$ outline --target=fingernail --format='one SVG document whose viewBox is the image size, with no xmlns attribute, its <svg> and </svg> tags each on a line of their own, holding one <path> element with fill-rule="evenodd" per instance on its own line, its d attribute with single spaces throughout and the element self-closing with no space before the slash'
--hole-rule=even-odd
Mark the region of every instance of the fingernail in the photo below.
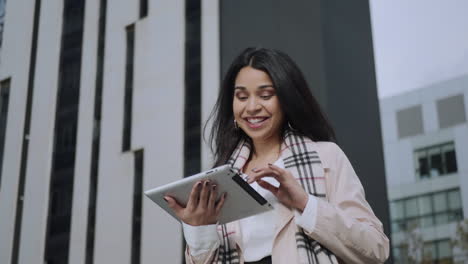
<svg viewBox="0 0 468 264">
<path fill-rule="evenodd" d="M 249 179 L 249 176 L 247 176 L 243 179 L 246 181 L 250 180 Z"/>
<path fill-rule="evenodd" d="M 204 186 L 208 186 L 207 185 L 209 181 L 205 181 L 204 184 Z"/>
<path fill-rule="evenodd" d="M 165 197 L 162 198 L 168 203 L 169 202 L 167 198 Z"/>
<path fill-rule="evenodd" d="M 251 171 L 255 172 L 259 169 L 256 168 L 253 168 Z"/>
<path fill-rule="evenodd" d="M 215 190 L 216 190 L 217 186 L 218 185 L 212 185 L 212 189 Z"/>
</svg>

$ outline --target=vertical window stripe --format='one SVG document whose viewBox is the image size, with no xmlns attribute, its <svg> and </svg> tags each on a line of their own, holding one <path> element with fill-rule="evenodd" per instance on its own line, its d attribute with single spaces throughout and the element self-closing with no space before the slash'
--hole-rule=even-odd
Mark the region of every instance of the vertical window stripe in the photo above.
<svg viewBox="0 0 468 264">
<path fill-rule="evenodd" d="M 98 42 L 96 75 L 94 104 L 93 133 L 91 159 L 89 194 L 89 200 L 87 222 L 85 263 L 92 264 L 94 260 L 95 222 L 96 224 L 96 205 L 97 197 L 98 175 L 100 149 L 100 132 L 102 104 L 103 77 L 104 67 L 105 42 L 106 24 L 107 0 L 100 0 L 98 30 Z"/>
<path fill-rule="evenodd" d="M 131 138 L 132 116 L 133 78 L 133 74 L 134 50 L 134 34 L 135 36 L 134 23 L 126 27 L 127 40 L 126 57 L 125 85 L 124 104 L 124 118 L 123 135 L 122 150 L 126 151 L 130 150 L 131 146 Z"/>
<path fill-rule="evenodd" d="M 133 203 L 132 230 L 132 237 L 131 260 L 131 264 L 140 264 L 141 236 L 142 214 L 142 196 L 143 186 L 144 164 L 144 149 L 135 151 L 134 156 L 134 180 Z"/>
<path fill-rule="evenodd" d="M 0 190 L 1 188 L 2 172 L 4 152 L 5 143 L 6 135 L 7 120 L 9 100 L 10 88 L 10 79 L 6 79 L 0 83 Z"/>
<path fill-rule="evenodd" d="M 187 176 L 199 172 L 201 168 L 201 4 L 200 0 L 186 0 L 186 8 L 185 12 L 186 18 L 186 30 L 185 35 L 186 39 L 185 50 L 185 76 L 184 131 L 184 175 Z"/>
<path fill-rule="evenodd" d="M 82 53 L 82 46 L 85 0 L 64 0 L 62 38 L 59 63 L 59 73 L 54 130 L 54 139 L 52 159 L 48 213 L 44 262 L 49 263 L 68 263 L 71 223 L 72 206 L 74 175 L 77 127 Z"/>
<path fill-rule="evenodd" d="M 140 18 L 143 18 L 147 16 L 148 14 L 148 0 L 140 0 L 140 8 L 139 12 Z"/>
</svg>

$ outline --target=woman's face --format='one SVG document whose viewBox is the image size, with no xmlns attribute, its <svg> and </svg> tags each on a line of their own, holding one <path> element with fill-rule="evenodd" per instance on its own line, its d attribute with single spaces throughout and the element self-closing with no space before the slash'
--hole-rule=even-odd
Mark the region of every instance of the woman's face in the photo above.
<svg viewBox="0 0 468 264">
<path fill-rule="evenodd" d="M 269 76 L 265 72 L 246 66 L 240 70 L 235 80 L 234 89 L 233 109 L 234 117 L 239 127 L 254 141 L 260 140 L 265 141 L 279 137 L 282 125 L 284 121 L 284 116 L 278 98 L 276 94 L 276 90 Z"/>
</svg>

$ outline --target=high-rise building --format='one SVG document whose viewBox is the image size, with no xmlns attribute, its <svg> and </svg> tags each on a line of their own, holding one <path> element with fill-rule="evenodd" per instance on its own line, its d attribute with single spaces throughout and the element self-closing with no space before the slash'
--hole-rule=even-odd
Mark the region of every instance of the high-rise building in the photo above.
<svg viewBox="0 0 468 264">
<path fill-rule="evenodd" d="M 468 218 L 468 130 L 467 118 L 468 114 L 468 74 L 450 80 L 439 82 L 417 90 L 391 97 L 382 99 L 380 103 L 388 192 L 391 211 L 392 241 L 393 252 L 396 263 L 409 263 L 409 257 L 422 263 L 453 263 L 463 254 L 454 243 L 458 236 L 456 228 L 461 219 Z"/>
<path fill-rule="evenodd" d="M 142 195 L 143 191 L 181 178 L 212 166 L 209 147 L 202 140 L 202 127 L 214 104 L 222 75 L 236 54 L 248 46 L 260 46 L 280 49 L 289 54 L 299 65 L 337 130 L 339 143 L 352 162 L 366 190 L 368 200 L 388 231 L 386 192 L 368 2 L 338 4 L 333 1 L 304 0 L 287 3 L 283 1 L 155 0 L 123 1 L 90 0 L 6 0 L 0 69 L 0 262 L 9 264 L 26 263 L 182 263 L 183 242 L 180 224 Z M 365 144 L 357 140 L 365 137 Z"/>
</svg>

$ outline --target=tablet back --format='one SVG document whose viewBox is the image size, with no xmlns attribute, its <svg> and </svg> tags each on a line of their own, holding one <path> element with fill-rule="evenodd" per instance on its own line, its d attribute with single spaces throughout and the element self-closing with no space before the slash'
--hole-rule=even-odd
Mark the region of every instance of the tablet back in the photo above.
<svg viewBox="0 0 468 264">
<path fill-rule="evenodd" d="M 218 186 L 218 199 L 224 192 L 228 193 L 220 216 L 219 223 L 223 224 L 260 213 L 273 209 L 273 206 L 269 203 L 245 181 L 228 165 L 224 165 L 219 167 L 191 176 L 169 184 L 145 191 L 145 195 L 148 197 L 176 219 L 179 220 L 163 198 L 166 195 L 173 197 L 183 206 L 187 204 L 193 185 L 197 182 L 203 180 L 209 180 Z"/>
</svg>

